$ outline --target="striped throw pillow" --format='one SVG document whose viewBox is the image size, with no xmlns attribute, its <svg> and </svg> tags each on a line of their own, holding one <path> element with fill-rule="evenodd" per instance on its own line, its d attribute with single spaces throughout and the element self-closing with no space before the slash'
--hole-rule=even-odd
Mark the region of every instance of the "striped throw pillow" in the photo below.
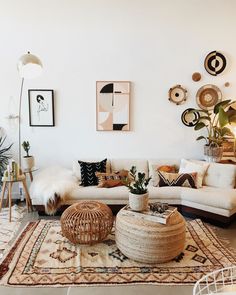
<svg viewBox="0 0 236 295">
<path fill-rule="evenodd" d="M 109 188 L 113 187 L 120 186 L 124 185 L 123 181 L 128 177 L 129 171 L 125 170 L 120 170 L 122 171 L 111 173 L 105 173 L 97 172 L 95 173 L 98 179 L 98 187 L 102 187 Z"/>
</svg>

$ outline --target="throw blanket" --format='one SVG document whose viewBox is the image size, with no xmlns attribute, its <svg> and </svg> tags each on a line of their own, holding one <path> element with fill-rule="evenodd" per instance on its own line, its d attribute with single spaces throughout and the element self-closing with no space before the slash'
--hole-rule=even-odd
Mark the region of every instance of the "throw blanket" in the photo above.
<svg viewBox="0 0 236 295">
<path fill-rule="evenodd" d="M 70 195 L 73 190 L 78 186 L 78 180 L 73 174 L 71 170 L 60 167 L 49 167 L 41 171 L 35 176 L 30 188 L 30 194 L 33 199 L 43 199 L 43 203 L 45 207 L 45 210 L 47 214 L 51 215 L 55 214 L 57 210 Z"/>
</svg>

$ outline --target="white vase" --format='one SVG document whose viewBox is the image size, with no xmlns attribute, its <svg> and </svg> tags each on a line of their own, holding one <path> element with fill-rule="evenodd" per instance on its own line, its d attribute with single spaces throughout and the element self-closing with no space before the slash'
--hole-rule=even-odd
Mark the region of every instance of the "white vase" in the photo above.
<svg viewBox="0 0 236 295">
<path fill-rule="evenodd" d="M 23 157 L 23 169 L 27 170 L 31 170 L 34 166 L 35 164 L 34 157 L 32 156 L 28 156 L 30 157 Z"/>
<path fill-rule="evenodd" d="M 148 205 L 149 197 L 148 191 L 147 193 L 139 195 L 140 194 L 137 194 L 129 193 L 129 205 L 132 210 L 137 211 L 144 211 L 148 209 Z"/>
</svg>

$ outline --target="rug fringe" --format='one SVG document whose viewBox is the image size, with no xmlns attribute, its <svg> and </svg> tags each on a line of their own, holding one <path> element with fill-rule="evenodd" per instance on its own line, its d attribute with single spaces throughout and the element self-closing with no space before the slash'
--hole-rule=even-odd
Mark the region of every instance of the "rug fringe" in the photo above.
<svg viewBox="0 0 236 295">
<path fill-rule="evenodd" d="M 220 236 L 219 232 L 220 228 L 214 225 L 212 225 L 208 223 L 203 223 L 208 229 L 222 245 L 223 246 L 225 247 L 236 256 L 236 250 L 231 244 L 230 240 L 228 238 L 222 237 Z"/>
</svg>

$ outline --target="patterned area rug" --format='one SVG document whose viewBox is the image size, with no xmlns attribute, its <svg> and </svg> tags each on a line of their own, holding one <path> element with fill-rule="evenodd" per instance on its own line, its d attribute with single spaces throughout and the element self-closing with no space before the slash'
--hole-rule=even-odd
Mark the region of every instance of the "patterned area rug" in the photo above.
<svg viewBox="0 0 236 295">
<path fill-rule="evenodd" d="M 111 233 L 105 241 L 93 246 L 75 246 L 62 236 L 61 229 L 59 221 L 40 220 L 42 221 L 29 223 L 16 241 L 11 250 L 7 255 L 0 266 L 0 270 L 1 284 L 11 286 L 72 286 L 81 285 L 138 284 L 176 285 L 183 284 L 193 284 L 204 275 L 217 269 L 230 266 L 236 264 L 236 256 L 234 252 L 226 248 L 216 237 L 210 228 L 205 225 L 199 220 L 190 221 L 187 225 L 187 236 L 185 250 L 179 257 L 165 264 L 147 265 L 135 262 L 127 258 L 117 249 L 114 238 L 114 232 Z"/>
<path fill-rule="evenodd" d="M 3 208 L 0 213 L 0 262 L 4 254 L 10 243 L 19 229 L 21 222 L 26 211 L 26 207 L 20 207 L 16 205 L 15 204 L 12 208 L 12 222 L 9 222 L 9 208 Z"/>
</svg>

